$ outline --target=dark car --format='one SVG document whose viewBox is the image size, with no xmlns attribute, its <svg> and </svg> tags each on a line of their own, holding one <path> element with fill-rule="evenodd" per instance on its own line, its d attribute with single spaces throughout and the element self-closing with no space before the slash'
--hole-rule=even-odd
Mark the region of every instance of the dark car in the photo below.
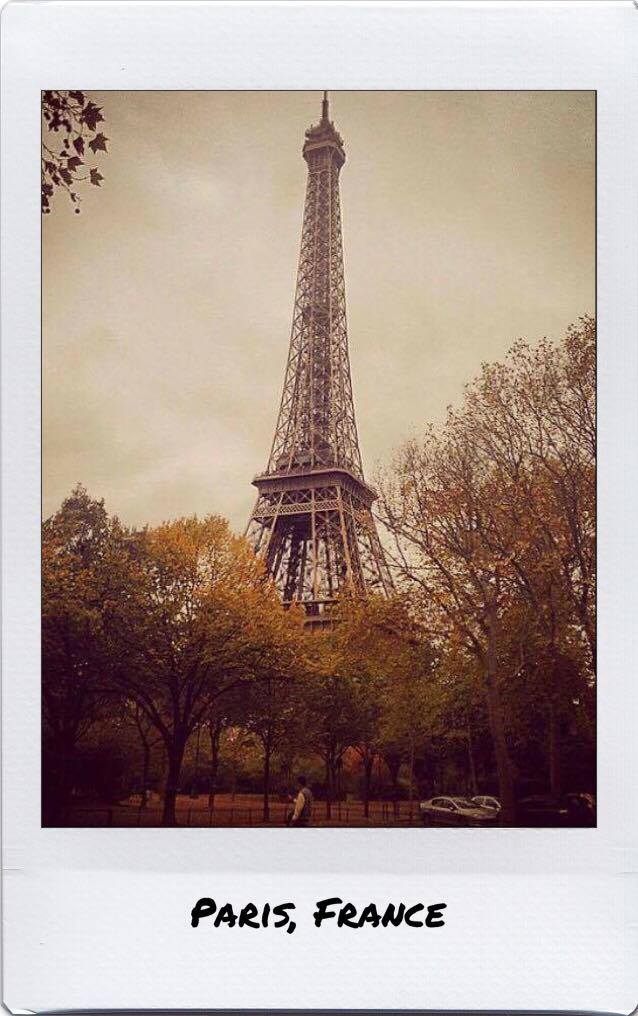
<svg viewBox="0 0 638 1016">
<path fill-rule="evenodd" d="M 583 827 L 591 827 L 596 825 L 596 804 L 594 795 L 589 793 L 573 792 L 566 795 L 566 804 L 568 811 L 568 818 L 567 823 L 570 826 Z"/>
<path fill-rule="evenodd" d="M 532 827 L 552 827 L 569 825 L 569 810 L 566 803 L 559 798 L 549 795 L 539 795 L 527 796 L 519 800 L 517 806 L 517 825 Z"/>
<path fill-rule="evenodd" d="M 591 827 L 596 825 L 596 807 L 594 795 L 588 793 L 572 792 L 560 797 L 543 794 L 530 795 L 519 800 L 517 806 L 517 825 L 535 827 Z"/>
</svg>

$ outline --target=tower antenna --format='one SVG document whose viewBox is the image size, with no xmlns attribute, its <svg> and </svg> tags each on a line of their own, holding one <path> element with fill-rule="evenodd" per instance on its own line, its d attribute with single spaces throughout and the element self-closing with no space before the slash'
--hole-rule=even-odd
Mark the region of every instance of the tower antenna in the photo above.
<svg viewBox="0 0 638 1016">
<path fill-rule="evenodd" d="M 329 108 L 328 91 L 324 89 L 323 93 L 322 108 L 322 121 L 327 122 L 329 118 Z"/>
</svg>

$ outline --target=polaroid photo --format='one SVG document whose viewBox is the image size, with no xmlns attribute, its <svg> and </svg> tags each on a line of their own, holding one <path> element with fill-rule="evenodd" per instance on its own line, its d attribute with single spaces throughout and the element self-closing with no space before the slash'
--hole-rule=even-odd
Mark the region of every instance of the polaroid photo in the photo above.
<svg viewBox="0 0 638 1016">
<path fill-rule="evenodd" d="M 635 660 L 637 319 L 638 13 L 634 4 L 95 4 L 8 4 L 3 11 L 2 185 L 4 1006 L 12 1013 L 97 1010 L 505 1010 L 631 1013 L 638 1004 L 638 854 Z"/>
</svg>

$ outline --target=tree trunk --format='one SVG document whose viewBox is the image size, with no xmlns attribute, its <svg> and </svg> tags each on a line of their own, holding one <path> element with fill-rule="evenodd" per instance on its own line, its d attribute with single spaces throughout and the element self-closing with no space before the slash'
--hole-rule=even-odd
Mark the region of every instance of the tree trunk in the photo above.
<svg viewBox="0 0 638 1016">
<path fill-rule="evenodd" d="M 581 620 L 589 646 L 591 657 L 591 665 L 595 675 L 597 666 L 597 640 L 596 625 L 592 626 L 588 611 L 584 605 L 583 605 L 580 611 Z"/>
<path fill-rule="evenodd" d="M 143 769 L 142 782 L 141 807 L 143 810 L 147 805 L 147 799 L 148 789 L 147 789 L 150 765 L 150 749 L 146 739 L 143 742 Z"/>
<path fill-rule="evenodd" d="M 499 782 L 499 797 L 501 801 L 501 821 L 507 825 L 512 824 L 516 821 L 516 798 L 514 788 L 514 772 L 505 734 L 505 724 L 497 671 L 496 640 L 496 622 L 492 616 L 488 636 L 488 647 L 484 662 L 484 670 L 490 729 L 496 762 L 497 778 Z"/>
<path fill-rule="evenodd" d="M 209 731 L 211 743 L 211 764 L 209 780 L 209 786 L 208 805 L 209 809 L 213 809 L 215 801 L 217 776 L 219 761 L 219 749 L 221 730 L 221 726 L 212 724 L 209 727 Z"/>
<path fill-rule="evenodd" d="M 363 795 L 364 815 L 365 819 L 369 817 L 370 792 L 374 760 L 374 756 L 371 752 L 366 752 L 363 757 L 363 771 L 364 775 L 363 786 Z"/>
<path fill-rule="evenodd" d="M 168 757 L 168 766 L 164 800 L 162 826 L 176 826 L 176 801 L 185 745 L 185 740 L 180 740 L 171 744 L 167 751 Z"/>
<path fill-rule="evenodd" d="M 413 735 L 411 731 L 409 762 L 409 809 L 410 821 L 412 818 L 414 784 L 414 746 Z"/>
<path fill-rule="evenodd" d="M 401 756 L 392 754 L 384 756 L 386 764 L 387 765 L 395 795 L 398 795 L 398 779 L 402 761 Z"/>
<path fill-rule="evenodd" d="M 196 729 L 196 748 L 193 775 L 190 786 L 189 796 L 194 799 L 198 797 L 199 793 L 198 785 L 199 775 L 200 742 L 201 736 L 201 727 L 199 724 Z"/>
<path fill-rule="evenodd" d="M 336 799 L 340 803 L 342 796 L 342 758 L 340 757 L 335 763 L 335 777 L 334 781 L 336 794 L 335 793 Z"/>
<path fill-rule="evenodd" d="M 267 823 L 270 819 L 269 806 L 270 776 L 270 770 L 271 756 L 272 750 L 268 741 L 264 746 L 263 786 L 263 821 Z"/>
<path fill-rule="evenodd" d="M 326 766 L 326 815 L 327 819 L 331 818 L 332 795 L 333 791 L 333 766 L 330 757 L 326 757 L 325 768 Z"/>
<path fill-rule="evenodd" d="M 493 629 L 489 631 L 487 652 L 485 660 L 484 672 L 489 725 L 494 748 L 501 806 L 501 819 L 506 824 L 514 823 L 516 818 L 516 806 L 514 784 L 514 775 L 505 733 L 504 719 L 496 669 L 495 635 Z"/>
<path fill-rule="evenodd" d="M 65 825 L 68 821 L 73 785 L 73 763 L 76 751 L 76 736 L 64 733 L 53 739 L 44 754 L 46 761 L 47 771 L 42 781 L 42 820 L 44 825 Z"/>
<path fill-rule="evenodd" d="M 550 792 L 553 796 L 559 797 L 561 791 L 560 768 L 560 725 L 555 702 L 550 702 L 549 707 L 548 740 L 549 782 Z"/>
<path fill-rule="evenodd" d="M 475 760 L 471 728 L 471 724 L 468 724 L 467 741 L 467 754 L 469 770 L 469 775 L 470 789 L 473 796 L 477 795 L 478 791 Z"/>
<path fill-rule="evenodd" d="M 389 773 L 392 785 L 392 790 L 393 808 L 395 819 L 398 815 L 400 806 L 399 801 L 399 785 L 398 781 L 402 760 L 401 755 L 393 752 L 383 756 L 386 765 Z"/>
</svg>

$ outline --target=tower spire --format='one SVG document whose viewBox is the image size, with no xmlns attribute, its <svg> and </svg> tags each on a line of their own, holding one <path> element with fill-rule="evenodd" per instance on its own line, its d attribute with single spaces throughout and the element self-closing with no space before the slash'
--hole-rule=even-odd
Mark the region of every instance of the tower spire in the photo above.
<svg viewBox="0 0 638 1016">
<path fill-rule="evenodd" d="M 328 95 L 323 93 L 321 123 L 306 130 L 303 152 L 308 175 L 290 346 L 279 413 L 267 469 L 252 480 L 259 493 L 246 533 L 279 590 L 285 604 L 296 602 L 303 604 L 310 625 L 318 625 L 329 619 L 330 605 L 346 594 L 361 597 L 373 592 L 388 593 L 393 587 L 370 507 L 378 494 L 364 479 L 355 418 L 348 347 L 339 188 L 339 173 L 346 160 L 341 137 L 329 120 Z"/>
</svg>

